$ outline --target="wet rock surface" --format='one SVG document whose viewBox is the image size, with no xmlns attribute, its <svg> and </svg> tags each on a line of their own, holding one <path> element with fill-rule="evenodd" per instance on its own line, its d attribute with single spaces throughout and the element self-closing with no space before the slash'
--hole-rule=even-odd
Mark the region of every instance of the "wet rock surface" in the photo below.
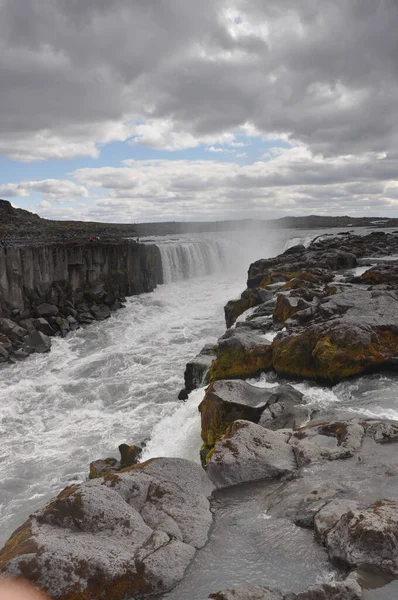
<svg viewBox="0 0 398 600">
<path fill-rule="evenodd" d="M 217 488 L 221 488 L 233 485 L 269 478 L 279 478 L 293 474 L 297 467 L 293 449 L 287 442 L 288 438 L 281 432 L 273 432 L 253 423 L 239 420 L 234 422 L 223 438 L 215 445 L 214 450 L 207 464 L 207 473 Z"/>
<path fill-rule="evenodd" d="M 216 593 L 210 595 L 208 600 L 360 600 L 363 598 L 360 586 L 354 581 L 346 581 L 328 584 L 326 583 L 321 585 L 313 586 L 306 590 L 297 594 L 291 593 L 283 595 L 277 590 L 271 590 L 265 587 L 254 586 L 243 588 L 234 588 Z"/>
<path fill-rule="evenodd" d="M 331 560 L 344 562 L 351 567 L 361 567 L 368 566 L 375 567 L 393 575 L 398 575 L 398 502 L 390 500 L 380 500 L 364 509 L 354 508 L 342 514 L 335 525 L 326 533 L 325 542 Z"/>
</svg>

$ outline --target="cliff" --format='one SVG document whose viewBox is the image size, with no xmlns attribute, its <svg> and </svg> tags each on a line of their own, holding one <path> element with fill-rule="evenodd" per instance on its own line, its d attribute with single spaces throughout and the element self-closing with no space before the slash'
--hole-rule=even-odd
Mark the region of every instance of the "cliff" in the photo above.
<svg viewBox="0 0 398 600">
<path fill-rule="evenodd" d="M 106 243 L 99 241 L 79 243 L 50 243 L 23 245 L 13 245 L 0 248 L 0 362 L 21 360 L 33 352 L 47 352 L 52 345 L 49 336 L 60 335 L 65 336 L 69 331 L 77 329 L 81 325 L 108 318 L 112 311 L 122 307 L 123 297 L 152 291 L 163 279 L 160 253 L 157 246 L 141 244 L 131 240 L 124 240 Z"/>
<path fill-rule="evenodd" d="M 82 294 L 90 292 L 96 295 L 111 293 L 115 296 L 126 296 L 152 291 L 158 283 L 162 283 L 162 270 L 159 249 L 154 245 L 146 245 L 127 240 L 112 243 L 90 242 L 81 244 L 75 243 L 65 244 L 61 243 L 12 246 L 0 249 L 0 312 L 2 316 L 10 316 L 13 309 L 31 309 L 43 302 L 51 302 L 57 305 L 64 299 L 74 302 Z"/>
</svg>

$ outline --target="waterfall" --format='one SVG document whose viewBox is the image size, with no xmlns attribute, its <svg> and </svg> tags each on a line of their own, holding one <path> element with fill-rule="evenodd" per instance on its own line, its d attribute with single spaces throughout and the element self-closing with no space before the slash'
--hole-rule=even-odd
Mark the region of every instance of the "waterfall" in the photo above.
<svg viewBox="0 0 398 600">
<path fill-rule="evenodd" d="M 208 240 L 210 239 L 188 241 L 179 239 L 167 241 L 158 244 L 161 255 L 164 283 L 168 283 L 199 276 L 208 275 L 221 270 L 227 266 L 228 258 L 228 249 L 231 250 L 231 244 L 224 240 Z"/>
</svg>

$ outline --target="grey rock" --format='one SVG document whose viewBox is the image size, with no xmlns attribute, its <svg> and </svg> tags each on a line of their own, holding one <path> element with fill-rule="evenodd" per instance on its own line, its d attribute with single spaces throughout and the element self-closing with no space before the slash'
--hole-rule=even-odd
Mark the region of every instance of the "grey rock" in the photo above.
<svg viewBox="0 0 398 600">
<path fill-rule="evenodd" d="M 306 590 L 297 594 L 288 594 L 284 596 L 284 600 L 362 600 L 363 597 L 361 588 L 355 580 L 348 579 L 342 582 L 324 583 L 324 584 L 312 586 Z"/>
<path fill-rule="evenodd" d="M 69 322 L 66 318 L 59 316 L 58 315 L 55 319 L 54 324 L 59 330 L 61 333 L 62 337 L 65 337 L 70 330 L 70 327 Z"/>
<path fill-rule="evenodd" d="M 218 341 L 218 346 L 220 351 L 231 349 L 235 350 L 248 349 L 264 346 L 270 346 L 271 342 L 267 341 L 262 334 L 261 331 L 253 330 L 251 328 L 242 326 L 234 329 L 229 329 Z"/>
<path fill-rule="evenodd" d="M 373 504 L 364 510 L 356 509 L 343 514 L 335 526 L 327 533 L 325 541 L 330 559 L 344 563 L 352 567 L 364 565 L 373 567 L 394 575 L 398 575 L 398 502 L 389 500 L 382 500 Z"/>
<path fill-rule="evenodd" d="M 100 459 L 90 462 L 90 479 L 93 479 L 105 476 L 108 473 L 114 473 L 120 471 L 120 462 L 116 459 L 111 457 L 111 458 Z"/>
<path fill-rule="evenodd" d="M 27 335 L 28 331 L 10 319 L 4 318 L 0 318 L 0 333 L 8 337 L 12 341 L 20 341 Z"/>
<path fill-rule="evenodd" d="M 14 357 L 18 360 L 23 360 L 29 357 L 30 355 L 29 353 L 21 349 L 19 349 L 14 353 Z"/>
<path fill-rule="evenodd" d="M 208 600 L 283 600 L 282 594 L 277 590 L 271 590 L 265 587 L 259 586 L 247 586 L 249 587 L 234 588 L 223 590 L 209 596 Z"/>
<path fill-rule="evenodd" d="M 305 497 L 300 502 L 296 513 L 294 517 L 294 522 L 299 526 L 311 528 L 316 526 L 316 530 L 319 535 L 323 535 L 326 523 L 330 524 L 330 514 L 326 510 L 323 514 L 322 511 L 328 507 L 334 507 L 335 512 L 341 516 L 342 512 L 338 513 L 339 509 L 336 507 L 347 506 L 347 511 L 356 505 L 356 502 L 345 499 L 335 499 L 345 494 L 346 490 L 343 486 L 337 486 L 332 483 L 325 482 L 324 484 L 313 490 Z M 337 522 L 338 518 L 332 524 L 334 525 Z M 321 513 L 322 517 L 318 518 Z"/>
<path fill-rule="evenodd" d="M 0 552 L 0 563 L 2 574 L 19 576 L 23 573 L 53 597 L 66 596 L 71 593 L 117 600 L 125 599 L 127 589 L 130 597 L 163 593 L 175 585 L 182 577 L 197 548 L 205 545 L 212 520 L 208 498 L 214 488 L 201 467 L 182 459 L 155 459 L 123 473 L 110 475 L 68 488 L 42 510 L 36 512 L 14 535 L 11 555 L 7 548 Z M 103 595 L 104 588 L 109 589 L 109 595 Z M 27 560 L 32 568 L 25 569 Z"/>
<path fill-rule="evenodd" d="M 8 361 L 9 357 L 9 353 L 2 343 L 0 343 L 0 363 L 3 363 Z"/>
<path fill-rule="evenodd" d="M 342 499 L 338 499 L 327 503 L 318 511 L 314 518 L 314 522 L 315 530 L 321 540 L 324 541 L 327 534 L 336 525 L 343 515 L 358 508 L 358 504 L 355 500 Z"/>
<path fill-rule="evenodd" d="M 20 326 L 27 330 L 28 333 L 32 333 L 35 329 L 34 323 L 35 319 L 33 318 L 26 318 L 28 319 L 21 320 L 19 323 Z"/>
<path fill-rule="evenodd" d="M 187 395 L 193 390 L 204 385 L 208 382 L 206 375 L 213 361 L 216 357 L 216 353 L 214 345 L 206 345 L 195 358 L 187 363 L 184 375 L 185 388 Z"/>
<path fill-rule="evenodd" d="M 279 478 L 283 476 L 293 474 L 297 467 L 292 447 L 286 443 L 286 437 L 283 433 L 271 431 L 248 421 L 238 420 L 233 423 L 228 433 L 215 446 L 214 451 L 207 465 L 207 473 L 217 488 L 221 488 L 241 483 L 270 478 Z"/>
<path fill-rule="evenodd" d="M 59 310 L 57 306 L 53 304 L 45 303 L 43 303 L 36 307 L 36 313 L 38 317 L 51 318 L 49 317 L 57 316 L 59 312 Z"/>
<path fill-rule="evenodd" d="M 89 312 L 79 312 L 76 318 L 77 318 L 77 321 L 81 324 L 88 324 L 92 323 L 95 319 L 95 317 Z"/>
<path fill-rule="evenodd" d="M 36 352 L 41 353 L 49 352 L 51 348 L 51 339 L 47 336 L 39 331 L 35 331 L 28 337 L 27 341 L 27 345 L 35 350 Z"/>
<path fill-rule="evenodd" d="M 35 330 L 37 330 L 48 336 L 51 336 L 55 334 L 55 330 L 54 329 L 45 318 L 41 317 L 38 318 L 34 319 L 33 320 L 32 324 Z"/>
<path fill-rule="evenodd" d="M 76 319 L 72 316 L 70 314 L 67 318 L 67 322 L 68 320 L 70 330 L 73 331 L 79 328 L 80 326 Z"/>
<path fill-rule="evenodd" d="M 296 390 L 290 385 L 282 385 L 270 390 L 272 393 L 267 402 L 266 409 L 262 414 L 260 419 L 259 424 L 266 428 L 271 429 L 295 428 L 300 427 L 310 419 L 311 411 L 304 403 L 303 394 Z"/>
<path fill-rule="evenodd" d="M 295 447 L 296 456 L 300 465 L 306 465 L 312 462 L 326 460 L 338 460 L 352 457 L 360 448 L 365 432 L 363 426 L 356 420 L 344 422 L 333 422 L 325 424 L 314 425 L 302 428 L 298 431 L 293 433 L 288 443 Z"/>
<path fill-rule="evenodd" d="M 111 313 L 109 307 L 105 305 L 95 305 L 95 304 L 90 307 L 90 310 L 94 317 L 98 320 L 104 320 L 110 317 Z"/>
</svg>

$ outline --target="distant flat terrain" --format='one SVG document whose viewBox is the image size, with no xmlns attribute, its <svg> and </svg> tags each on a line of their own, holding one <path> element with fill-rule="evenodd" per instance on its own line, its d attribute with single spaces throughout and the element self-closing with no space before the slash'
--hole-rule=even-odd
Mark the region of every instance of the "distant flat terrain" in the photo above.
<svg viewBox="0 0 398 600">
<path fill-rule="evenodd" d="M 214 232 L 236 230 L 247 230 L 267 228 L 286 228 L 309 229 L 340 227 L 398 227 L 398 219 L 390 219 L 379 217 L 367 217 L 353 218 L 348 216 L 330 217 L 312 215 L 301 217 L 288 217 L 272 220 L 230 220 L 211 222 L 169 222 L 128 224 L 72 221 L 59 221 L 44 219 L 35 214 L 25 210 L 14 208 L 7 200 L 0 200 L 0 238 L 17 241 L 21 240 L 40 241 L 53 241 L 76 240 L 99 236 L 102 240 L 124 237 L 139 237 L 158 236 L 187 233 Z"/>
</svg>

